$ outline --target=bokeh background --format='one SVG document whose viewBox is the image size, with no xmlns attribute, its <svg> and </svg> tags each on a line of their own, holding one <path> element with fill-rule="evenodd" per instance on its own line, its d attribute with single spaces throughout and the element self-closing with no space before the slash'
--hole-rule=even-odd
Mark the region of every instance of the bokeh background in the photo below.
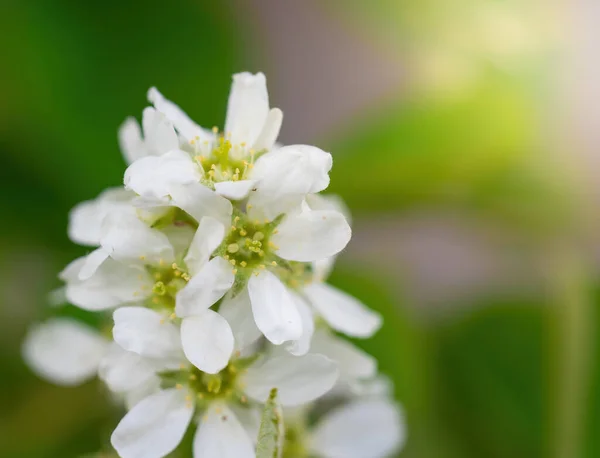
<svg viewBox="0 0 600 458">
<path fill-rule="evenodd" d="M 385 315 L 385 326 L 374 339 L 357 343 L 378 357 L 381 370 L 394 379 L 396 396 L 404 407 L 410 434 L 402 458 L 592 458 L 600 456 L 600 336 L 597 332 L 600 305 L 598 217 L 600 210 L 600 59 L 598 55 L 600 3 L 590 0 L 354 0 L 304 1 L 254 0 L 149 2 L 140 0 L 81 2 L 62 0 L 5 0 L 0 7 L 0 157 L 0 456 L 10 458 L 69 458 L 100 450 L 119 416 L 95 381 L 77 388 L 57 388 L 34 377 L 20 359 L 20 345 L 29 324 L 56 314 L 75 315 L 92 323 L 92 316 L 70 307 L 51 309 L 47 304 L 47 292 L 59 286 L 56 273 L 85 250 L 67 241 L 67 213 L 73 205 L 121 182 L 125 165 L 117 148 L 116 131 L 127 115 L 141 115 L 147 88 L 154 84 L 204 126 L 222 126 L 231 74 L 243 70 L 266 72 L 272 104 L 285 112 L 282 142 L 316 144 L 334 154 L 331 191 L 342 195 L 353 213 L 354 236 L 331 280 Z"/>
</svg>

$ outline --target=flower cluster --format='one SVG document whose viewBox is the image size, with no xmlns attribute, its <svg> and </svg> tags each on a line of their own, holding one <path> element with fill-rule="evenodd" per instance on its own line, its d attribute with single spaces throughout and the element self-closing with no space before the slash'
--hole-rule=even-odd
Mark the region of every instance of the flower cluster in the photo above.
<svg viewBox="0 0 600 458">
<path fill-rule="evenodd" d="M 194 424 L 193 457 L 254 458 L 260 411 L 272 388 L 277 388 L 286 426 L 283 457 L 372 458 L 388 456 L 403 443 L 403 425 L 399 409 L 390 399 L 386 383 L 378 374 L 375 360 L 338 335 L 367 339 L 382 325 L 380 316 L 352 297 L 324 282 L 336 257 L 352 237 L 347 214 L 340 200 L 318 194 L 328 186 L 332 159 L 329 153 L 308 145 L 282 146 L 276 143 L 282 120 L 282 111 L 270 107 L 264 74 L 234 74 L 224 131 L 203 129 L 153 87 L 147 94 L 152 106 L 144 108 L 141 127 L 134 118 L 127 119 L 119 131 L 120 146 L 128 163 L 123 188 L 107 190 L 93 200 L 79 204 L 70 213 L 69 236 L 73 241 L 96 249 L 71 263 L 61 273 L 66 301 L 85 310 L 103 313 L 110 321 L 107 334 L 67 318 L 55 318 L 32 328 L 24 344 L 24 357 L 36 373 L 58 384 L 75 385 L 98 375 L 129 410 L 112 434 L 111 444 L 122 458 L 160 458 L 177 448 L 189 426 Z"/>
</svg>

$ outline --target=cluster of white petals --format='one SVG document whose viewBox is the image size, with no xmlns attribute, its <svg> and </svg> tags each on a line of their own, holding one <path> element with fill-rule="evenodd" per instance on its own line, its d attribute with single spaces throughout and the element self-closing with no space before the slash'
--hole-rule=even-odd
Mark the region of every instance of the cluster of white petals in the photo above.
<svg viewBox="0 0 600 458">
<path fill-rule="evenodd" d="M 177 448 L 190 425 L 194 425 L 193 456 L 197 458 L 254 458 L 260 414 L 272 388 L 277 388 L 287 429 L 283 457 L 366 458 L 386 457 L 398 450 L 404 440 L 404 424 L 398 407 L 392 400 L 384 380 L 378 376 L 376 360 L 341 337 L 370 338 L 381 326 L 380 316 L 353 297 L 325 283 L 337 254 L 345 248 L 351 236 L 348 214 L 338 198 L 318 194 L 328 187 L 332 155 L 314 146 L 276 144 L 283 116 L 278 108 L 270 108 L 264 74 L 234 74 L 224 131 L 203 129 L 153 87 L 147 94 L 151 107 L 144 108 L 141 127 L 133 117 L 126 120 L 119 132 L 120 147 L 128 164 L 122 188 L 107 190 L 94 199 L 77 205 L 71 212 L 68 232 L 72 241 L 92 248 L 88 254 L 70 263 L 61 274 L 67 303 L 106 316 L 106 333 L 70 318 L 53 318 L 32 328 L 24 344 L 24 358 L 37 374 L 59 385 L 76 385 L 98 376 L 128 411 L 110 437 L 113 448 L 123 458 L 162 458 Z M 316 404 L 332 406 L 316 423 L 312 419 Z"/>
</svg>

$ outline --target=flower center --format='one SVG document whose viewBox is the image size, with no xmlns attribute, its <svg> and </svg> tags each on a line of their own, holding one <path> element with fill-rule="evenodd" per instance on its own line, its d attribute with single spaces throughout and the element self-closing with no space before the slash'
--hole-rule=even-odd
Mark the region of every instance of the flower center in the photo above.
<svg viewBox="0 0 600 458">
<path fill-rule="evenodd" d="M 162 383 L 165 388 L 174 386 L 179 389 L 187 388 L 195 398 L 195 401 L 199 407 L 205 407 L 206 404 L 215 400 L 221 400 L 231 403 L 247 404 L 248 400 L 244 393 L 243 387 L 240 382 L 240 377 L 246 370 L 256 359 L 256 357 L 242 358 L 232 359 L 227 366 L 223 370 L 216 374 L 209 374 L 204 372 L 193 366 L 173 372 L 161 373 Z"/>
<path fill-rule="evenodd" d="M 181 267 L 175 263 L 168 265 L 164 263 L 166 265 L 157 267 L 146 266 L 155 281 L 152 287 L 152 294 L 150 298 L 152 305 L 163 308 L 174 310 L 175 306 L 175 298 L 177 294 L 187 283 L 191 278 L 187 272 Z"/>
<path fill-rule="evenodd" d="M 234 269 L 234 273 L 245 273 L 249 274 L 258 269 L 265 269 L 267 264 L 272 266 L 276 266 L 278 257 L 273 252 L 278 248 L 270 239 L 272 235 L 277 233 L 276 227 L 279 223 L 280 219 L 276 219 L 273 221 L 266 221 L 262 223 L 256 220 L 251 222 L 245 213 L 237 212 L 232 221 L 232 225 L 221 246 L 216 252 L 222 256 L 230 262 Z"/>
<path fill-rule="evenodd" d="M 255 160 L 265 151 L 257 152 L 252 149 L 247 149 L 245 143 L 234 145 L 221 134 L 212 150 L 207 151 L 210 147 L 210 143 L 199 144 L 195 138 L 191 142 L 197 152 L 194 158 L 203 172 L 204 179 L 203 180 L 204 184 L 210 187 L 216 182 L 229 181 L 237 181 L 246 179 L 249 172 L 254 166 Z M 217 133 L 216 128 L 212 131 Z"/>
</svg>

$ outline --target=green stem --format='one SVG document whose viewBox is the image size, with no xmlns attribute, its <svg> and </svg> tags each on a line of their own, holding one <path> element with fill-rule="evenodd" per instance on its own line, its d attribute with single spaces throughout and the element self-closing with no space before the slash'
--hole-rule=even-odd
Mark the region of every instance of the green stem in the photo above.
<svg viewBox="0 0 600 458">
<path fill-rule="evenodd" d="M 585 422 L 585 401 L 590 389 L 590 372 L 593 353 L 594 311 L 588 283 L 586 264 L 578 251 L 571 246 L 558 250 L 558 256 L 552 260 L 551 268 L 553 272 L 550 279 L 553 290 L 555 306 L 550 309 L 553 317 L 553 353 L 556 357 L 551 363 L 551 402 L 553 409 L 553 422 L 549 439 L 551 446 L 549 456 L 556 458 L 579 458 L 583 456 L 583 446 Z"/>
</svg>

